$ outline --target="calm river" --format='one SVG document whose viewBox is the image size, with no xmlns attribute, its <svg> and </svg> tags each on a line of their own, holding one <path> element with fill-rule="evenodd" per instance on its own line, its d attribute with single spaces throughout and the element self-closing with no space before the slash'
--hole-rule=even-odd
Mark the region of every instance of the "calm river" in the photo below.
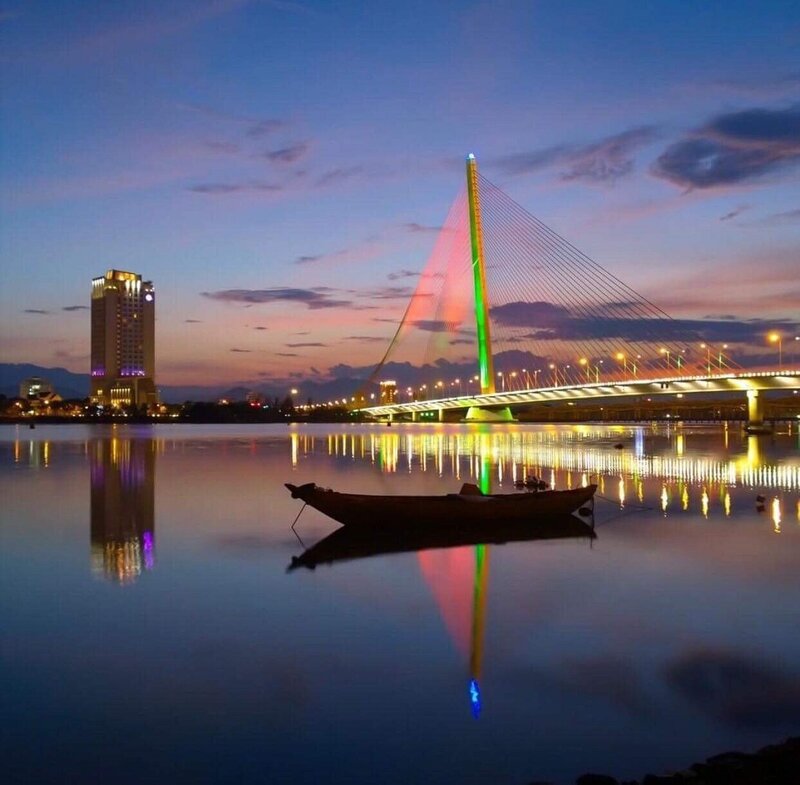
<svg viewBox="0 0 800 785">
<path fill-rule="evenodd" d="M 675 769 L 728 749 L 752 750 L 800 731 L 800 440 L 796 429 L 748 439 L 738 428 L 648 426 L 155 426 L 0 426 L 0 749 L 5 783 L 486 783 L 571 782 L 583 771 L 600 771 L 622 778 Z M 372 556 L 286 572 L 293 558 L 338 527 L 309 507 L 290 529 L 302 505 L 282 487 L 286 481 L 375 494 L 448 493 L 471 481 L 504 493 L 532 474 L 559 488 L 595 482 L 600 486 L 595 519 L 597 537 L 513 543 Z"/>
</svg>

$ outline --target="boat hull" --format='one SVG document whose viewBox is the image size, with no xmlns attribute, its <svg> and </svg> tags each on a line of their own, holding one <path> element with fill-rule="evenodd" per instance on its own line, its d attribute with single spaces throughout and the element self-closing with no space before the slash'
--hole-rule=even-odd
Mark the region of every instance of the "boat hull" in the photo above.
<svg viewBox="0 0 800 785">
<path fill-rule="evenodd" d="M 387 496 L 348 494 L 320 488 L 312 483 L 302 486 L 286 485 L 294 498 L 299 498 L 317 510 L 346 526 L 360 527 L 459 526 L 491 522 L 518 523 L 534 523 L 537 519 L 573 513 L 593 499 L 596 485 L 560 491 L 548 491 L 494 495 L 451 494 L 443 496 Z"/>
</svg>

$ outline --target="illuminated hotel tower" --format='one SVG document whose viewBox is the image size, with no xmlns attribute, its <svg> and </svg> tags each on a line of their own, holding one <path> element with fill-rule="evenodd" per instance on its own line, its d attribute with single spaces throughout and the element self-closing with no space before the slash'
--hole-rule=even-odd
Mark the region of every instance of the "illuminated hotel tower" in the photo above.
<svg viewBox="0 0 800 785">
<path fill-rule="evenodd" d="M 91 382 L 90 397 L 93 402 L 108 406 L 146 405 L 158 403 L 154 380 L 155 365 L 154 288 L 152 282 L 142 280 L 140 274 L 110 269 L 104 276 L 92 279 L 91 306 Z"/>
</svg>

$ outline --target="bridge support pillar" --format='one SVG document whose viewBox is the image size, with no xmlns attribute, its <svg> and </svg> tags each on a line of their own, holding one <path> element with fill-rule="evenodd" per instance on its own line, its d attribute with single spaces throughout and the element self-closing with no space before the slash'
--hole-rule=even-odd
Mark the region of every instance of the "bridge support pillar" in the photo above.
<svg viewBox="0 0 800 785">
<path fill-rule="evenodd" d="M 443 423 L 444 419 L 444 409 L 440 408 L 439 410 L 438 408 L 438 421 Z"/>
<path fill-rule="evenodd" d="M 413 422 L 417 422 L 418 420 L 418 415 L 417 411 L 412 411 L 411 414 L 411 421 Z"/>
<path fill-rule="evenodd" d="M 748 420 L 746 428 L 747 432 L 768 432 L 772 429 L 764 422 L 764 400 L 759 390 L 747 390 L 748 410 Z"/>
</svg>

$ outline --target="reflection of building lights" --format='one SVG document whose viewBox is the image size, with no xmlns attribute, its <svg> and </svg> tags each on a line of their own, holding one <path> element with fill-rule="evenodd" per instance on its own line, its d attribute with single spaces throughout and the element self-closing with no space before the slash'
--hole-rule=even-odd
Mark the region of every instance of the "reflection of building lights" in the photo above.
<svg viewBox="0 0 800 785">
<path fill-rule="evenodd" d="M 518 479 L 533 476 L 542 478 L 554 489 L 580 484 L 597 483 L 599 494 L 614 496 L 623 485 L 622 505 L 627 503 L 627 480 L 635 482 L 631 493 L 643 500 L 651 479 L 659 480 L 654 492 L 663 499 L 666 490 L 667 508 L 689 510 L 691 497 L 702 505 L 701 493 L 694 494 L 693 488 L 705 488 L 707 497 L 713 496 L 719 500 L 719 514 L 731 515 L 733 500 L 730 489 L 746 487 L 793 491 L 800 489 L 800 464 L 763 463 L 753 446 L 754 439 L 747 440 L 748 456 L 740 455 L 722 460 L 690 453 L 684 456 L 647 454 L 646 450 L 638 457 L 634 451 L 609 451 L 608 443 L 623 438 L 636 439 L 636 430 L 619 426 L 596 428 L 583 426 L 568 430 L 546 427 L 536 431 L 466 432 L 451 433 L 445 426 L 430 430 L 327 436 L 329 454 L 370 460 L 387 472 L 396 472 L 401 464 L 409 472 L 434 470 L 442 478 L 449 476 L 479 483 L 498 483 L 497 492 L 508 491 Z M 689 439 L 673 432 L 675 449 L 682 436 L 685 445 Z M 659 429 L 642 429 L 645 435 L 665 433 Z M 606 490 L 608 478 L 619 487 Z"/>
<path fill-rule="evenodd" d="M 774 497 L 771 506 L 771 513 L 774 526 L 774 530 L 777 534 L 781 532 L 780 523 L 781 525 L 781 509 L 780 500 L 778 497 Z"/>
<path fill-rule="evenodd" d="M 701 505 L 702 513 L 705 518 L 708 518 L 709 506 L 709 496 L 706 488 L 704 487 L 702 491 L 701 500 Z"/>
<path fill-rule="evenodd" d="M 669 498 L 667 489 L 666 485 L 662 485 L 662 489 L 660 498 L 661 504 L 661 508 L 664 513 L 666 513 L 668 505 Z"/>
</svg>

